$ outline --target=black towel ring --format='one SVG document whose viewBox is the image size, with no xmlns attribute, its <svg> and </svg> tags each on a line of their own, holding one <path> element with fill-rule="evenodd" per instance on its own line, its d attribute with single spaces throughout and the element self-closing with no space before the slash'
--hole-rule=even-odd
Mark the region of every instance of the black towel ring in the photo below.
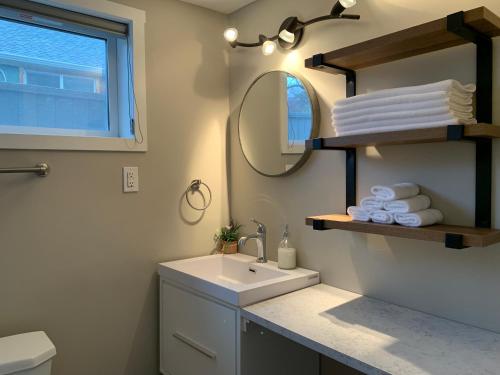
<svg viewBox="0 0 500 375">
<path fill-rule="evenodd" d="M 203 211 L 207 209 L 211 204 L 212 200 L 212 193 L 210 187 L 205 183 L 200 180 L 202 179 L 197 179 L 192 181 L 188 187 L 185 192 L 185 197 L 187 202 L 192 209 L 199 211 Z M 201 190 L 201 186 L 205 186 L 208 192 L 209 196 L 208 202 L 206 202 L 204 206 L 200 208 L 193 205 L 189 198 L 189 193 L 193 194 L 197 191 L 202 196 L 204 201 L 205 201 L 205 197 L 202 191 Z"/>
</svg>

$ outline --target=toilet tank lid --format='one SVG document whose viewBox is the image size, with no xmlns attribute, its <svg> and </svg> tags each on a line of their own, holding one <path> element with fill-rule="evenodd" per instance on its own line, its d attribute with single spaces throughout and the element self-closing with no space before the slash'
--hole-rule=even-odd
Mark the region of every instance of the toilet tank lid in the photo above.
<svg viewBox="0 0 500 375">
<path fill-rule="evenodd" d="M 53 357 L 56 353 L 55 346 L 44 332 L 33 332 L 29 333 L 21 334 L 0 338 L 0 375 L 5 375 L 20 371 L 34 368 Z"/>
</svg>

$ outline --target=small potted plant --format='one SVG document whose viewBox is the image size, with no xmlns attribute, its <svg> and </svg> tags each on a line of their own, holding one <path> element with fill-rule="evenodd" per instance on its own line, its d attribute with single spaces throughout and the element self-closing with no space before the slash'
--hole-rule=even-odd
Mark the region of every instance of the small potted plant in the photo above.
<svg viewBox="0 0 500 375">
<path fill-rule="evenodd" d="M 220 247 L 220 252 L 224 254 L 233 254 L 237 253 L 238 247 L 238 240 L 240 236 L 240 231 L 241 226 L 235 223 L 231 223 L 231 225 L 223 227 L 214 235 L 214 240 L 218 242 L 218 246 Z"/>
</svg>

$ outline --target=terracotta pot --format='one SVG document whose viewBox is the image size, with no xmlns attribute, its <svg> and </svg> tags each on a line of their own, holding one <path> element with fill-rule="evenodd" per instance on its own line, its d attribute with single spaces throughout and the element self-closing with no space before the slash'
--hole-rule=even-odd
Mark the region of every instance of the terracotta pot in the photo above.
<svg viewBox="0 0 500 375">
<path fill-rule="evenodd" d="M 222 241 L 222 245 L 221 252 L 224 254 L 236 254 L 238 250 L 238 244 L 235 240 L 235 242 L 228 242 Z"/>
</svg>

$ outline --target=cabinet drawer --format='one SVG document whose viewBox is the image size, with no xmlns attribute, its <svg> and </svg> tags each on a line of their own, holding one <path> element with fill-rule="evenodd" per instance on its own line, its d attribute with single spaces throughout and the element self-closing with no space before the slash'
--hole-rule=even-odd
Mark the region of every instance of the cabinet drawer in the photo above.
<svg viewBox="0 0 500 375">
<path fill-rule="evenodd" d="M 161 285 L 161 308 L 160 312 L 161 328 L 160 338 L 161 354 L 161 367 L 164 374 L 169 375 L 236 375 L 236 311 L 232 309 L 178 288 L 162 280 Z"/>
</svg>

